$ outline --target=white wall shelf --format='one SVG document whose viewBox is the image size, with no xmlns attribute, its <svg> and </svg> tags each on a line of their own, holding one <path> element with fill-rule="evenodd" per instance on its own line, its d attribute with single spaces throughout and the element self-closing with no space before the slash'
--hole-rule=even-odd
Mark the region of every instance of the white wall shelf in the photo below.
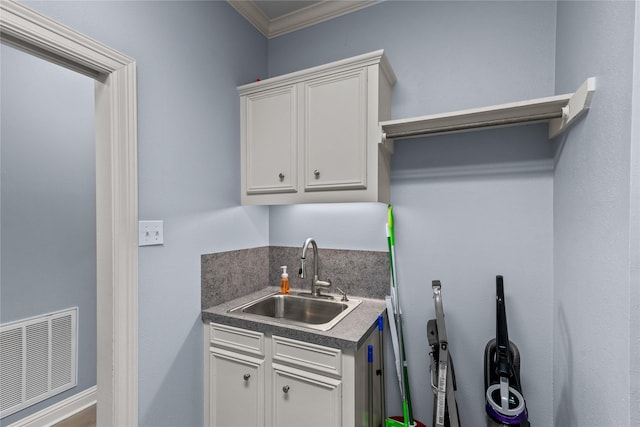
<svg viewBox="0 0 640 427">
<path fill-rule="evenodd" d="M 380 122 L 383 144 L 387 145 L 389 140 L 422 136 L 435 134 L 466 131 L 482 128 L 530 123 L 545 121 L 549 121 L 549 138 L 553 138 L 563 132 L 580 116 L 589 108 L 592 96 L 595 90 L 595 77 L 590 77 L 573 93 L 517 102 L 431 115 Z"/>
</svg>

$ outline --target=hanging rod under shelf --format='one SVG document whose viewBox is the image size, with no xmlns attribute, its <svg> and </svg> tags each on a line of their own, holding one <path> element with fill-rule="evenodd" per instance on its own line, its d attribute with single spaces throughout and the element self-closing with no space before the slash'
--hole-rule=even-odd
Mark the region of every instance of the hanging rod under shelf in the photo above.
<svg viewBox="0 0 640 427">
<path fill-rule="evenodd" d="M 472 122 L 461 124 L 436 127 L 427 128 L 408 131 L 398 131 L 394 133 L 384 133 L 383 139 L 395 139 L 440 133 L 452 132 L 487 127 L 492 127 L 531 122 L 538 122 L 563 117 L 562 111 L 547 113 L 541 114 L 500 119 Z"/>
<path fill-rule="evenodd" d="M 563 132 L 572 122 L 589 108 L 592 96 L 595 89 L 595 77 L 591 77 L 584 82 L 576 92 L 568 94 L 511 103 L 419 117 L 381 122 L 382 143 L 388 140 L 451 132 L 466 131 L 474 129 L 545 121 L 549 121 L 549 137 L 552 138 Z"/>
</svg>

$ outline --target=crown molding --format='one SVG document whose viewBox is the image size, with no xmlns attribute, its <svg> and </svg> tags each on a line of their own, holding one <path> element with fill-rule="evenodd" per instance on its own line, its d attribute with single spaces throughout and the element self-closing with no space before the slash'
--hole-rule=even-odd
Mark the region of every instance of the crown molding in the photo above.
<svg viewBox="0 0 640 427">
<path fill-rule="evenodd" d="M 295 31 L 304 28 L 377 4 L 383 0 L 373 0 L 337 1 L 327 0 L 317 3 L 312 4 L 306 7 L 274 19 L 270 19 L 256 6 L 255 1 L 241 0 L 227 0 L 230 5 L 266 37 L 269 39 Z"/>
<path fill-rule="evenodd" d="M 229 4 L 267 38 L 270 38 L 269 33 L 270 19 L 257 7 L 253 1 L 233 0 L 227 0 Z"/>
</svg>

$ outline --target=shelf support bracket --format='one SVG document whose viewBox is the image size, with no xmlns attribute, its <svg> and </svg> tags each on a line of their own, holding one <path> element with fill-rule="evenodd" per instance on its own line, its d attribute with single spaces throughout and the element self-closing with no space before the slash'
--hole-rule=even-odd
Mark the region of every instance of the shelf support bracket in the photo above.
<svg viewBox="0 0 640 427">
<path fill-rule="evenodd" d="M 562 109 L 562 117 L 549 120 L 549 139 L 554 138 L 566 130 L 578 118 L 584 114 L 589 109 L 593 95 L 595 91 L 596 81 L 596 77 L 590 77 L 581 85 L 571 97 L 566 105 Z"/>
<path fill-rule="evenodd" d="M 380 149 L 388 155 L 393 155 L 394 153 L 394 140 L 392 139 L 388 139 L 386 135 L 386 133 L 382 128 L 382 126 L 379 126 L 379 135 L 381 135 L 380 142 L 379 140 L 379 145 Z"/>
</svg>

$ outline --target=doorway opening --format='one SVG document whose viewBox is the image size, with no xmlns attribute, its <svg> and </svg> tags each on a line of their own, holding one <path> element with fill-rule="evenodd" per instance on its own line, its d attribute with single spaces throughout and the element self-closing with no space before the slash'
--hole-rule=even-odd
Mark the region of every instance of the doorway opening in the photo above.
<svg viewBox="0 0 640 427">
<path fill-rule="evenodd" d="M 136 64 L 134 60 L 19 3 L 9 0 L 3 0 L 0 4 L 0 42 L 88 76 L 95 80 L 96 226 L 97 343 L 97 419 L 99 425 L 136 425 L 138 421 L 137 395 L 138 391 L 137 348 L 138 336 L 137 261 L 137 127 Z"/>
</svg>

